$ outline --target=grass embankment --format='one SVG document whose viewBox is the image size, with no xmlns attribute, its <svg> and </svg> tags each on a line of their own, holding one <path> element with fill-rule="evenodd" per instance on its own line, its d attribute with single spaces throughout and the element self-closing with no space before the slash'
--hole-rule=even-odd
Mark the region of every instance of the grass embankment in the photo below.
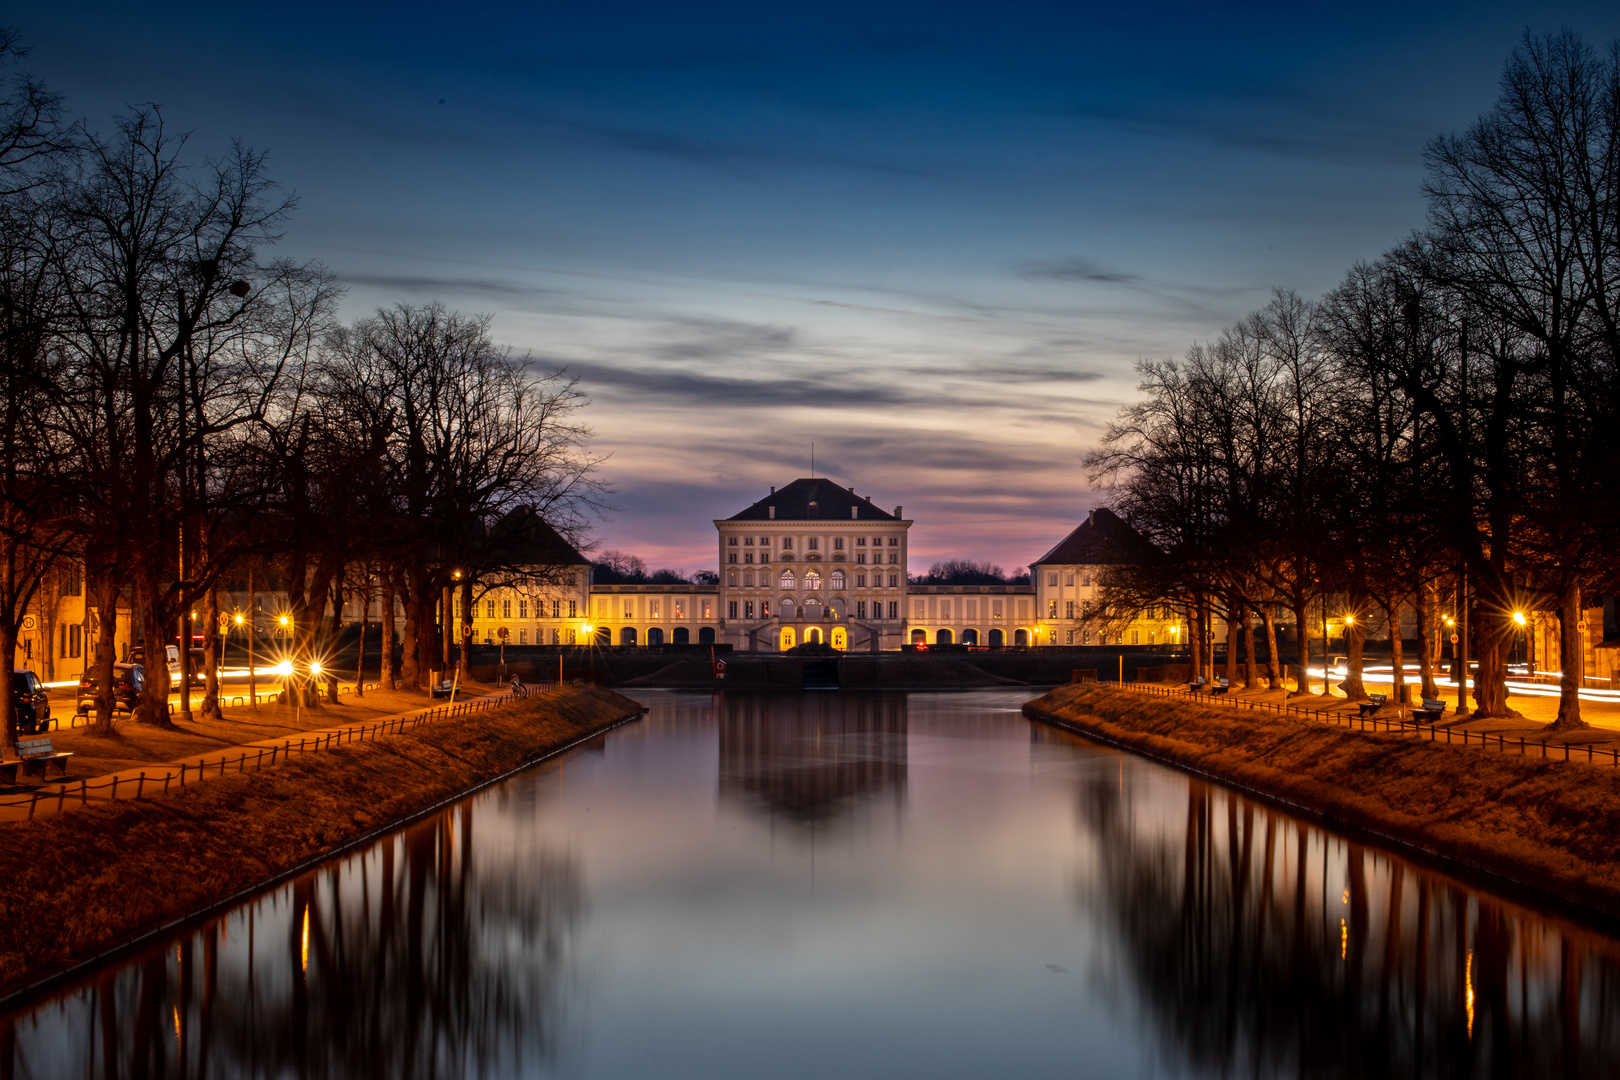
<svg viewBox="0 0 1620 1080">
<path fill-rule="evenodd" d="M 224 776 L 153 798 L 90 805 L 72 813 L 0 827 L 0 996 L 165 923 L 252 888 L 320 855 L 641 711 L 641 705 L 607 690 L 573 687 L 459 720 L 431 724 L 399 736 L 347 745 L 253 773 Z"/>
<path fill-rule="evenodd" d="M 1328 820 L 1375 832 L 1439 857 L 1505 878 L 1523 887 L 1613 915 L 1620 914 L 1620 773 L 1613 768 L 1418 740 L 1410 735 L 1354 731 L 1259 711 L 1239 710 L 1080 684 L 1061 687 L 1025 706 L 1026 716 L 1072 728 L 1288 802 Z"/>
</svg>

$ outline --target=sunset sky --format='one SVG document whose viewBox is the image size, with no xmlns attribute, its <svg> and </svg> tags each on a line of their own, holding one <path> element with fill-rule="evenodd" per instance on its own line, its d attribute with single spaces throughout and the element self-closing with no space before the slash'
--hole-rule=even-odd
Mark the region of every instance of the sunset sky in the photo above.
<svg viewBox="0 0 1620 1080">
<path fill-rule="evenodd" d="M 492 313 L 498 338 L 580 378 L 618 510 L 594 529 L 601 546 L 638 553 L 654 566 L 713 567 L 715 519 L 808 472 L 812 440 L 818 471 L 914 518 L 912 569 L 949 556 L 1028 564 L 1107 496 L 1089 485 L 1081 460 L 1132 388 L 1135 359 L 1180 354 L 1287 286 L 1312 297 L 1423 222 L 1421 150 L 1428 137 L 1462 127 L 1492 103 L 1502 62 L 1521 33 L 1571 27 L 1603 46 L 1620 34 L 1620 8 L 1611 3 L 1313 6 L 919 4 L 406 6 L 21 4 L 2 17 L 34 49 L 27 66 L 67 95 L 70 110 L 101 126 L 124 105 L 153 101 L 206 152 L 236 137 L 271 153 L 272 171 L 301 201 L 277 254 L 328 263 L 347 284 L 346 318 L 401 301 Z"/>
</svg>

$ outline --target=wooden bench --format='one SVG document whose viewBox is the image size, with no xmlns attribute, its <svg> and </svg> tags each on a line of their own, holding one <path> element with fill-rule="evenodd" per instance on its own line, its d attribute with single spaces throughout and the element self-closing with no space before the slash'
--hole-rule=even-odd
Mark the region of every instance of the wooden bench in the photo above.
<svg viewBox="0 0 1620 1080">
<path fill-rule="evenodd" d="M 1189 692 L 1196 693 L 1206 688 L 1208 684 L 1208 680 L 1201 676 L 1192 680 L 1189 686 Z"/>
<path fill-rule="evenodd" d="M 430 687 L 430 696 L 433 698 L 450 698 L 453 692 L 456 692 L 458 688 L 453 680 L 447 680 L 441 683 L 435 684 Z"/>
<path fill-rule="evenodd" d="M 1388 702 L 1388 696 L 1384 694 L 1370 694 L 1367 701 L 1358 703 L 1360 718 L 1367 718 L 1377 713 Z"/>
<path fill-rule="evenodd" d="M 1421 702 L 1421 706 L 1412 710 L 1414 720 L 1433 724 L 1443 718 L 1446 708 L 1446 703 L 1442 700 L 1423 698 Z"/>
<path fill-rule="evenodd" d="M 74 755 L 70 752 L 55 751 L 50 736 L 18 739 L 19 763 L 24 773 L 44 775 L 53 767 L 65 776 L 67 760 Z"/>
<path fill-rule="evenodd" d="M 1210 690 L 1210 694 L 1225 694 L 1230 690 L 1231 684 L 1229 680 L 1222 678 L 1217 680 Z"/>
</svg>

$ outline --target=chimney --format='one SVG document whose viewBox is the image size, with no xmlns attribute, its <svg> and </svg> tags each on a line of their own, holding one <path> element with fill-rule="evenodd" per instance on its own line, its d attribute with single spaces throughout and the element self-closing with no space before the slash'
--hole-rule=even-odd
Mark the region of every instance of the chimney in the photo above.
<svg viewBox="0 0 1620 1080">
<path fill-rule="evenodd" d="M 894 515 L 897 519 L 903 518 L 903 507 L 898 505 L 897 505 L 895 510 Z"/>
<path fill-rule="evenodd" d="M 768 506 L 768 519 L 775 519 L 775 506 Z"/>
<path fill-rule="evenodd" d="M 772 484 L 771 489 L 771 493 L 773 496 L 776 492 L 776 486 Z"/>
</svg>

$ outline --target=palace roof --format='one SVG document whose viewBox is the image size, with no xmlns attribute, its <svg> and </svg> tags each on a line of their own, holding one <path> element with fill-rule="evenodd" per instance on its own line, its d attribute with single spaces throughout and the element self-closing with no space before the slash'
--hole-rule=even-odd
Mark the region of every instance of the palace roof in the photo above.
<svg viewBox="0 0 1620 1080">
<path fill-rule="evenodd" d="M 869 497 L 863 497 L 825 478 L 801 478 L 780 489 L 773 489 L 773 493 L 726 520 L 731 521 L 852 521 L 899 521 L 898 507 L 893 515 L 873 505 Z"/>
<path fill-rule="evenodd" d="M 1111 565 L 1149 561 L 1159 556 L 1158 550 L 1135 529 L 1106 507 L 1091 511 L 1086 520 L 1068 534 L 1060 543 L 1031 565 Z"/>
</svg>

